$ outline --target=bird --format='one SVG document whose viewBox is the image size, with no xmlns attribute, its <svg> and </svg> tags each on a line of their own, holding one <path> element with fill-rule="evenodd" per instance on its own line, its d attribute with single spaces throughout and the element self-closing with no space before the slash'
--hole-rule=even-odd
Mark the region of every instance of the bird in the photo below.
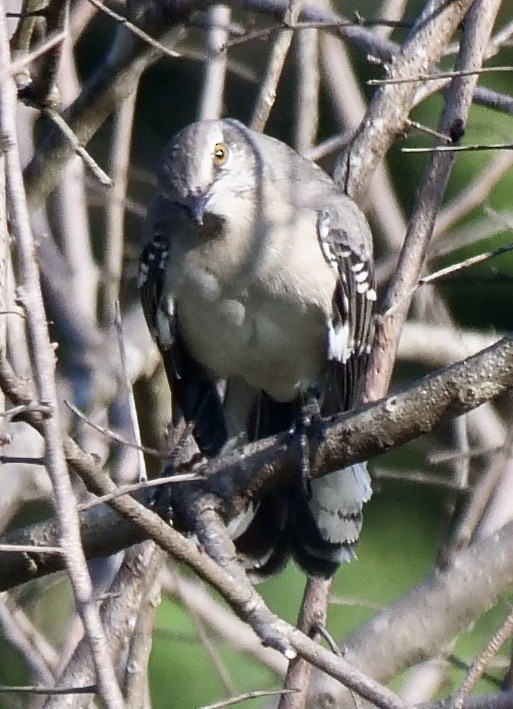
<svg viewBox="0 0 513 709">
<path fill-rule="evenodd" d="M 161 354 L 172 393 L 173 410 L 189 424 L 200 452 L 211 459 L 236 445 L 295 428 L 302 433 L 312 421 L 354 408 L 361 400 L 373 332 L 374 303 L 376 299 L 372 261 L 372 234 L 362 211 L 320 167 L 277 139 L 251 130 L 233 118 L 193 122 L 176 134 L 162 151 L 157 168 L 157 192 L 148 209 L 144 229 L 144 245 L 139 264 L 138 285 L 146 322 Z M 293 481 L 254 500 L 231 530 L 240 558 L 252 580 L 262 580 L 282 569 L 291 557 L 309 577 L 330 578 L 341 563 L 353 559 L 362 523 L 362 506 L 371 496 L 370 480 L 365 464 L 359 463 L 311 480 L 303 467 Z"/>
</svg>

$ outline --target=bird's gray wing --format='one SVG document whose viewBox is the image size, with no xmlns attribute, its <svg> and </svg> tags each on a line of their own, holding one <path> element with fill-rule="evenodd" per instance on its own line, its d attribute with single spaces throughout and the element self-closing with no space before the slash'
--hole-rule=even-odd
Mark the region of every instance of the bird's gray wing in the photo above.
<svg viewBox="0 0 513 709">
<path fill-rule="evenodd" d="M 173 414 L 176 422 L 176 404 L 187 422 L 193 423 L 193 435 L 201 451 L 208 456 L 217 455 L 228 439 L 222 403 L 216 384 L 197 360 L 193 357 L 182 336 L 176 304 L 166 281 L 170 251 L 170 241 L 173 237 L 173 230 L 179 228 L 179 220 L 174 218 L 176 207 L 159 196 L 149 211 L 145 226 L 149 239 L 141 252 L 138 282 L 143 311 L 149 330 L 159 349 L 162 356 L 173 399 Z"/>
<path fill-rule="evenodd" d="M 368 236 L 368 227 L 363 217 L 352 207 L 350 211 L 323 210 L 319 215 L 317 225 L 317 234 L 324 257 L 337 274 L 337 284 L 334 292 L 331 317 L 328 323 L 327 343 L 326 386 L 323 409 L 324 415 L 352 409 L 361 399 L 363 386 L 373 332 L 373 308 L 376 297 L 371 249 Z"/>
<path fill-rule="evenodd" d="M 317 234 L 320 247 L 327 262 L 336 272 L 337 278 L 327 330 L 327 357 L 320 383 L 321 413 L 325 416 L 353 408 L 361 396 L 372 334 L 372 314 L 375 297 L 370 232 L 364 217 L 352 202 L 342 200 L 340 208 L 327 209 L 318 213 Z M 352 558 L 362 524 L 362 505 L 371 495 L 369 476 L 363 464 L 356 464 L 309 482 L 309 494 L 305 495 L 303 488 L 296 486 L 291 519 L 291 544 L 295 558 L 306 572 L 315 576 L 331 577 L 339 564 Z"/>
</svg>

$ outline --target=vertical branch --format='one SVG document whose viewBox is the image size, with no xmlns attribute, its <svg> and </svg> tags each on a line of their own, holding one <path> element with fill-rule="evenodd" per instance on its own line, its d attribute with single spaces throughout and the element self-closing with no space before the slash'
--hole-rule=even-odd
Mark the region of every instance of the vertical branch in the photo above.
<svg viewBox="0 0 513 709">
<path fill-rule="evenodd" d="M 122 268 L 124 237 L 124 218 L 125 200 L 127 188 L 131 140 L 137 92 L 137 85 L 132 92 L 119 103 L 115 113 L 110 171 L 113 179 L 113 187 L 109 194 L 107 209 L 107 237 L 104 269 L 106 278 L 103 309 L 105 323 L 111 322 L 115 316 L 115 304 L 119 299 L 119 291 L 122 272 Z"/>
<path fill-rule="evenodd" d="M 407 82 L 396 84 L 389 84 L 378 89 L 374 94 L 363 122 L 349 149 L 343 152 L 336 163 L 335 180 L 342 185 L 347 193 L 354 198 L 358 196 L 379 162 L 383 159 L 388 149 L 405 128 L 409 111 L 413 105 L 417 91 L 416 82 Z M 415 25 L 402 47 L 400 52 L 387 67 L 389 78 L 403 78 L 428 73 L 442 56 L 448 42 L 472 4 L 472 0 L 459 0 L 459 2 L 447 2 L 447 0 L 428 0 L 417 18 Z"/>
<path fill-rule="evenodd" d="M 408 3 L 408 0 L 383 0 L 383 1 L 380 13 L 380 17 L 387 20 L 398 20 L 403 17 L 404 11 Z M 375 33 L 383 38 L 389 38 L 394 28 L 384 25 L 380 26 L 378 25 L 375 29 Z"/>
<path fill-rule="evenodd" d="M 33 357 L 34 376 L 39 400 L 48 406 L 50 412 L 43 418 L 42 427 L 46 445 L 46 461 L 54 492 L 60 539 L 66 564 L 71 580 L 77 608 L 84 623 L 94 660 L 101 695 L 107 707 L 117 708 L 124 706 L 117 682 L 96 605 L 92 595 L 92 588 L 80 539 L 79 520 L 74 501 L 74 497 L 63 450 L 54 373 L 54 352 L 49 339 L 34 248 L 34 244 L 29 222 L 17 145 L 15 113 L 16 107 L 16 90 L 13 80 L 6 79 L 0 89 L 0 123 L 5 153 L 7 194 L 12 228 L 16 241 L 19 262 L 20 282 L 19 294 L 24 307 L 27 320 L 29 340 Z M 0 18 L 0 64 L 7 67 L 10 61 L 9 48 L 5 20 Z"/>
<path fill-rule="evenodd" d="M 323 32 L 320 37 L 320 54 L 323 79 L 326 83 L 334 109 L 343 128 L 352 131 L 356 130 L 365 113 L 366 103 L 344 44 L 337 38 Z M 370 180 L 366 195 L 371 210 L 379 224 L 380 231 L 388 247 L 395 252 L 399 249 L 406 231 L 406 224 L 386 165 L 382 163 L 377 166 Z"/>
<path fill-rule="evenodd" d="M 300 610 L 297 626 L 302 632 L 311 637 L 316 635 L 316 629 L 320 626 L 325 626 L 329 601 L 329 597 L 332 580 L 316 579 L 308 579 L 305 590 Z M 312 668 L 312 664 L 300 657 L 290 661 L 283 688 L 293 691 L 289 694 L 283 694 L 278 705 L 278 709 L 304 709 Z"/>
<path fill-rule="evenodd" d="M 148 665 L 152 643 L 152 635 L 156 609 L 160 603 L 161 597 L 161 566 L 165 560 L 164 553 L 155 548 L 152 554 L 161 564 L 153 563 L 142 591 L 142 596 L 136 624 L 130 642 L 125 672 L 124 693 L 129 709 L 151 709 L 151 702 L 147 702 L 148 688 Z"/>
<path fill-rule="evenodd" d="M 286 57 L 291 43 L 293 28 L 299 15 L 302 0 L 291 0 L 285 14 L 283 23 L 291 29 L 280 30 L 272 46 L 266 72 L 261 84 L 250 125 L 251 130 L 262 131 L 265 127 L 276 98 L 276 91 Z"/>
<path fill-rule="evenodd" d="M 423 264 L 427 246 L 433 230 L 434 223 L 455 158 L 455 153 L 433 153 L 429 160 L 424 174 L 418 196 L 412 212 L 407 233 L 394 278 L 385 295 L 381 311 L 386 313 L 391 307 L 403 302 L 391 316 L 378 319 L 368 375 L 366 392 L 368 400 L 377 400 L 385 394 L 392 372 L 400 332 L 406 317 L 411 299 L 408 295 L 417 281 Z M 469 11 L 465 19 L 459 55 L 456 64 L 456 70 L 472 70 L 480 67 L 486 47 L 500 3 L 499 0 L 487 1 L 477 0 Z M 465 121 L 471 104 L 477 75 L 455 77 L 446 93 L 446 103 L 439 123 L 438 132 L 450 136 L 453 126 Z"/>
<path fill-rule="evenodd" d="M 319 60 L 319 44 L 318 31 L 314 29 L 306 29 L 296 33 L 295 37 L 297 57 L 297 83 L 296 98 L 297 106 L 295 128 L 294 146 L 298 152 L 304 154 L 314 146 L 319 122 L 319 99 L 320 83 Z"/>
<path fill-rule="evenodd" d="M 204 72 L 202 90 L 198 115 L 199 120 L 215 119 L 221 117 L 223 110 L 223 102 L 228 56 L 227 51 L 220 51 L 228 39 L 228 26 L 230 22 L 231 14 L 230 8 L 222 5 L 218 5 L 209 9 L 207 15 L 210 26 L 207 33 L 206 45 L 208 58 L 204 66 Z"/>
<path fill-rule="evenodd" d="M 59 242 L 62 246 L 62 250 L 70 267 L 72 283 L 67 282 L 68 290 L 78 295 L 75 299 L 74 310 L 79 308 L 90 322 L 90 326 L 96 326 L 99 269 L 93 256 L 87 204 L 85 167 L 79 156 L 75 154 L 64 167 L 62 177 L 55 191 L 56 198 L 52 215 L 58 228 Z M 76 28 L 72 27 L 64 42 L 58 81 L 62 97 L 63 105 L 68 106 L 75 100 L 80 90 L 73 54 L 72 35 L 81 35 Z"/>
<path fill-rule="evenodd" d="M 131 640 L 141 609 L 141 602 L 148 590 L 154 583 L 156 575 L 163 564 L 164 554 L 153 542 L 149 541 L 130 548 L 127 552 L 109 594 L 101 606 L 101 616 L 106 633 L 109 647 L 117 667 L 125 661 L 130 650 Z M 87 641 L 84 637 L 75 649 L 71 658 L 58 679 L 59 686 L 86 686 L 94 682 L 94 669 Z M 90 706 L 91 699 L 86 695 L 65 696 L 49 696 L 45 703 L 44 709 L 80 709 Z M 132 707 L 129 696 L 124 706 Z"/>
<path fill-rule="evenodd" d="M 63 43 L 62 41 L 43 54 L 37 61 L 35 75 L 32 81 L 21 91 L 21 95 L 29 100 L 37 106 L 56 107 L 60 100 L 59 91 L 56 84 L 56 79 L 59 67 Z M 45 36 L 47 37 L 67 30 L 69 17 L 69 0 L 49 0 L 44 7 L 45 29 Z"/>
<path fill-rule="evenodd" d="M 0 601 L 0 629 L 2 637 L 14 648 L 18 651 L 23 658 L 27 667 L 37 682 L 48 686 L 52 686 L 54 682 L 54 677 L 51 670 L 38 650 L 17 625 L 9 608 L 5 601 Z"/>
<path fill-rule="evenodd" d="M 9 237 L 7 219 L 5 182 L 6 178 L 5 173 L 5 158 L 3 152 L 0 151 L 0 351 L 6 354 L 7 344 L 7 316 L 9 299 L 7 273 L 8 265 Z M 0 416 L 4 414 L 5 410 L 5 394 L 0 389 Z M 4 426 L 0 430 L 0 451 L 2 450 L 4 442 Z"/>
<path fill-rule="evenodd" d="M 128 370 L 128 366 L 119 301 L 116 301 L 115 308 L 115 323 L 118 340 L 118 344 L 121 362 L 121 366 L 123 382 L 122 391 L 123 395 L 127 398 L 132 438 L 133 442 L 140 448 L 136 451 L 137 459 L 138 482 L 147 481 L 147 475 L 144 455 L 141 448 L 142 442 L 137 414 L 133 389 Z M 125 474 L 125 481 L 127 476 Z"/>
</svg>

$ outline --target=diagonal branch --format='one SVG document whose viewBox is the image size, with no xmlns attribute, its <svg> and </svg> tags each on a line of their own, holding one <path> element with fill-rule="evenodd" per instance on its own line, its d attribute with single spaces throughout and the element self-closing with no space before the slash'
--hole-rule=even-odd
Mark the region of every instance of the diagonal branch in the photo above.
<svg viewBox="0 0 513 709">
<path fill-rule="evenodd" d="M 326 436 L 316 453 L 312 474 L 319 475 L 344 467 L 349 463 L 367 459 L 410 441 L 498 396 L 513 387 L 513 334 L 473 356 L 422 379 L 403 391 L 353 412 L 326 421 Z M 212 462 L 194 472 L 205 476 L 197 491 L 214 493 L 226 503 L 228 516 L 247 505 L 247 495 L 258 496 L 265 488 L 281 484 L 287 475 L 293 475 L 297 469 L 297 461 L 282 435 L 259 441 Z M 119 526 L 118 518 L 103 507 L 88 511 L 83 518 L 83 537 L 85 548 L 97 555 L 112 553 L 143 538 L 147 532 Z M 58 557 L 31 554 L 29 558 L 12 553 L 0 555 L 0 590 L 63 567 Z M 114 484 L 107 481 L 96 460 L 83 452 L 71 438 L 65 437 L 64 445 L 68 463 L 96 495 L 106 494 L 98 487 L 97 480 L 103 480 L 102 488 L 108 487 L 107 493 L 119 490 Z M 54 545 L 55 530 L 51 521 L 9 533 L 2 538 L 3 543 Z M 32 394 L 26 382 L 15 377 L 5 360 L 0 360 L 0 385 L 14 404 L 26 404 L 32 402 Z M 41 415 L 29 407 L 24 414 L 32 425 L 41 429 Z M 118 502 L 110 506 L 119 511 L 118 504 L 135 502 L 119 497 Z"/>
<path fill-rule="evenodd" d="M 409 294 L 417 282 L 423 265 L 427 247 L 433 231 L 435 221 L 455 159 L 454 152 L 433 154 L 427 164 L 411 216 L 404 244 L 393 279 L 385 295 L 381 311 L 386 313 L 398 303 L 403 305 L 392 315 L 378 320 L 367 380 L 366 394 L 369 399 L 373 400 L 383 396 L 387 389 L 392 372 L 401 329 L 406 318 L 411 298 Z M 501 0 L 482 2 L 478 0 L 466 18 L 456 70 L 470 70 L 480 66 Z M 446 96 L 446 102 L 437 131 L 445 135 L 452 135 L 454 126 L 464 125 L 472 102 L 477 75 L 454 77 Z M 391 78 L 399 76 L 395 62 Z M 400 83 L 395 88 L 409 86 Z M 457 3 L 450 3 L 453 10 Z M 413 91 L 407 98 L 413 99 Z"/>
</svg>

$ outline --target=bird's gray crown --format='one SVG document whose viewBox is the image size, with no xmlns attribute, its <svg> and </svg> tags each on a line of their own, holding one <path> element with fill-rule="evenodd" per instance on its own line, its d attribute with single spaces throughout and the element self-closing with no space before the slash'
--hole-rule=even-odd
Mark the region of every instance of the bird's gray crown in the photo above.
<svg viewBox="0 0 513 709">
<path fill-rule="evenodd" d="M 229 198 L 256 188 L 262 175 L 262 159 L 252 133 L 237 121 L 230 119 L 194 122 L 183 129 L 170 141 L 161 154 L 158 169 L 159 186 L 164 194 L 170 199 L 189 207 L 192 200 L 204 199 L 206 210 L 218 213 L 223 212 L 223 203 Z"/>
</svg>

